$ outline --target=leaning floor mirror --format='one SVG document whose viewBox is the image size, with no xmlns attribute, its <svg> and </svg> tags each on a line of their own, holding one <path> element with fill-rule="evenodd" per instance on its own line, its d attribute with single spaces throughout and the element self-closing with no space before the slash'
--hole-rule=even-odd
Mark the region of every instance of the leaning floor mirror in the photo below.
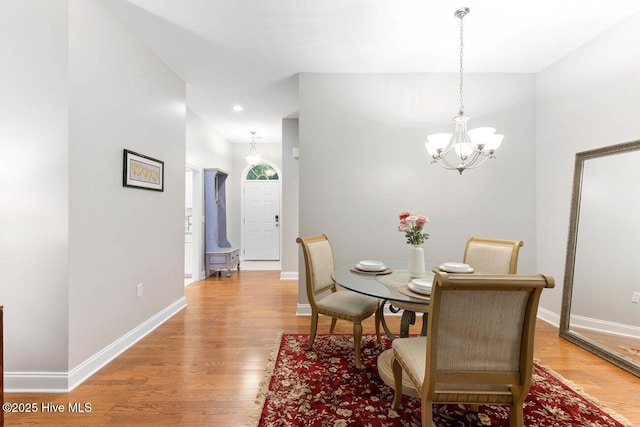
<svg viewBox="0 0 640 427">
<path fill-rule="evenodd" d="M 560 336 L 640 377 L 640 140 L 582 152 L 576 154 L 564 283 L 560 328 Z"/>
</svg>

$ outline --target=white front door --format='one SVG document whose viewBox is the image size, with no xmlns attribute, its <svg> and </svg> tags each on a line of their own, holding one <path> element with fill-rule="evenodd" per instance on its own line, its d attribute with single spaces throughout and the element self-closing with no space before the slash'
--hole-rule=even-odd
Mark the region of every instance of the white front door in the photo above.
<svg viewBox="0 0 640 427">
<path fill-rule="evenodd" d="M 279 215 L 280 199 L 280 181 L 258 180 L 245 181 L 244 193 L 244 231 L 244 260 L 279 260 L 280 248 L 280 233 L 279 229 L 280 221 Z"/>
</svg>

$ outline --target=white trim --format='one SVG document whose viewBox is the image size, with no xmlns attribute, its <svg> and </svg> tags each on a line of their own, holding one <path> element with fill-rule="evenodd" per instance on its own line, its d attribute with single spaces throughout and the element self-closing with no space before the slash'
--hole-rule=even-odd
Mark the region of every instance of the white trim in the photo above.
<svg viewBox="0 0 640 427">
<path fill-rule="evenodd" d="M 557 314 L 551 311 L 544 308 L 539 307 L 538 310 L 537 318 L 538 318 L 556 327 L 559 327 L 560 320 L 560 316 Z"/>
<path fill-rule="evenodd" d="M 28 392 L 51 393 L 63 393 L 68 392 L 68 374 L 60 372 L 4 372 L 4 381 L 5 393 L 19 393 Z"/>
<path fill-rule="evenodd" d="M 291 272 L 287 272 L 281 271 L 280 280 L 298 280 L 299 278 L 299 273 L 296 271 Z"/>
<path fill-rule="evenodd" d="M 187 306 L 185 296 L 179 299 L 158 313 L 136 327 L 68 372 L 5 372 L 4 380 L 5 392 L 10 393 L 26 392 L 49 393 L 68 393 L 106 365 L 177 313 Z"/>
<path fill-rule="evenodd" d="M 633 326 L 581 316 L 572 315 L 570 321 L 571 325 L 574 326 L 590 330 L 612 334 L 636 338 L 640 338 L 640 327 Z M 538 313 L 538 318 L 556 327 L 559 327 L 560 321 L 560 316 L 557 314 L 543 308 L 539 308 Z"/>
<path fill-rule="evenodd" d="M 296 309 L 296 316 L 311 316 L 311 308 L 309 303 L 304 304 L 298 303 Z"/>
<path fill-rule="evenodd" d="M 570 324 L 573 326 L 595 331 L 611 334 L 636 338 L 640 338 L 640 327 L 633 326 L 599 319 L 591 318 L 583 316 L 571 315 L 570 320 Z"/>
</svg>

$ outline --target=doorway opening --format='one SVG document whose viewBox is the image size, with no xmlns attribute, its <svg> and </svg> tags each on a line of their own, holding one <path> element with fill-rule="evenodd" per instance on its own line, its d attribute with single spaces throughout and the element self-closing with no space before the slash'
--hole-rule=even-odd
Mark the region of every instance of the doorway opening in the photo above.
<svg viewBox="0 0 640 427">
<path fill-rule="evenodd" d="M 185 242 L 184 270 L 185 286 L 202 278 L 201 258 L 203 237 L 202 216 L 203 209 L 202 196 L 201 170 L 187 166 L 185 170 Z"/>
</svg>

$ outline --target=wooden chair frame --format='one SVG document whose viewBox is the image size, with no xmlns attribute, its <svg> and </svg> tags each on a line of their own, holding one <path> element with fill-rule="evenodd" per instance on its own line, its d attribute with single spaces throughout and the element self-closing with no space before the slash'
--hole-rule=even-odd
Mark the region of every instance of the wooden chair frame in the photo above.
<svg viewBox="0 0 640 427">
<path fill-rule="evenodd" d="M 398 339 L 393 341 L 394 353 L 392 364 L 395 392 L 392 408 L 398 410 L 402 394 L 402 378 L 403 370 L 407 373 L 421 398 L 422 418 L 422 426 L 433 427 L 433 403 L 460 403 L 474 405 L 480 403 L 510 405 L 510 427 L 523 427 L 523 405 L 531 384 L 535 324 L 539 299 L 543 288 L 554 288 L 555 282 L 551 276 L 541 275 L 452 275 L 441 272 L 436 275 L 431 300 L 431 311 L 426 337 Z M 441 302 L 446 293 L 468 291 L 476 293 L 500 291 L 527 292 L 525 310 L 521 327 L 516 333 L 521 333 L 518 369 L 510 370 L 444 370 L 439 368 L 438 353 L 438 344 L 440 340 L 455 340 L 461 338 L 449 336 L 440 330 Z M 412 360 L 405 360 L 410 352 L 397 349 L 405 347 L 401 341 L 421 339 L 426 341 L 424 375 L 420 377 L 419 372 L 411 369 Z M 515 328 L 519 325 L 503 325 L 505 330 L 511 326 Z M 465 295 L 464 298 L 473 298 L 473 295 Z"/>
<path fill-rule="evenodd" d="M 317 332 L 318 318 L 320 314 L 332 317 L 329 333 L 333 333 L 337 320 L 342 319 L 353 323 L 354 349 L 355 364 L 358 369 L 362 369 L 360 357 L 360 350 L 362 334 L 362 321 L 375 313 L 375 329 L 378 343 L 381 343 L 380 328 L 382 311 L 379 303 L 356 314 L 337 309 L 331 309 L 319 307 L 317 298 L 322 294 L 329 292 L 333 294 L 340 293 L 344 294 L 356 304 L 361 304 L 363 300 L 372 298 L 349 291 L 338 291 L 336 283 L 328 279 L 326 284 L 318 286 L 314 280 L 314 267 L 312 259 L 310 245 L 321 242 L 326 242 L 331 250 L 331 272 L 334 268 L 333 261 L 333 251 L 329 239 L 325 234 L 297 238 L 295 242 L 300 243 L 303 251 L 306 274 L 306 290 L 309 303 L 311 307 L 311 326 L 308 349 L 311 349 Z"/>
<path fill-rule="evenodd" d="M 463 262 L 473 266 L 471 262 L 469 262 L 470 253 L 475 245 L 489 245 L 507 247 L 511 248 L 512 250 L 511 258 L 508 271 L 509 274 L 516 274 L 517 272 L 519 250 L 523 245 L 523 240 L 510 240 L 502 239 L 471 236 L 466 243 Z M 486 271 L 483 273 L 498 274 L 506 274 L 507 272 Z M 482 270 L 481 266 L 479 270 Z"/>
</svg>

